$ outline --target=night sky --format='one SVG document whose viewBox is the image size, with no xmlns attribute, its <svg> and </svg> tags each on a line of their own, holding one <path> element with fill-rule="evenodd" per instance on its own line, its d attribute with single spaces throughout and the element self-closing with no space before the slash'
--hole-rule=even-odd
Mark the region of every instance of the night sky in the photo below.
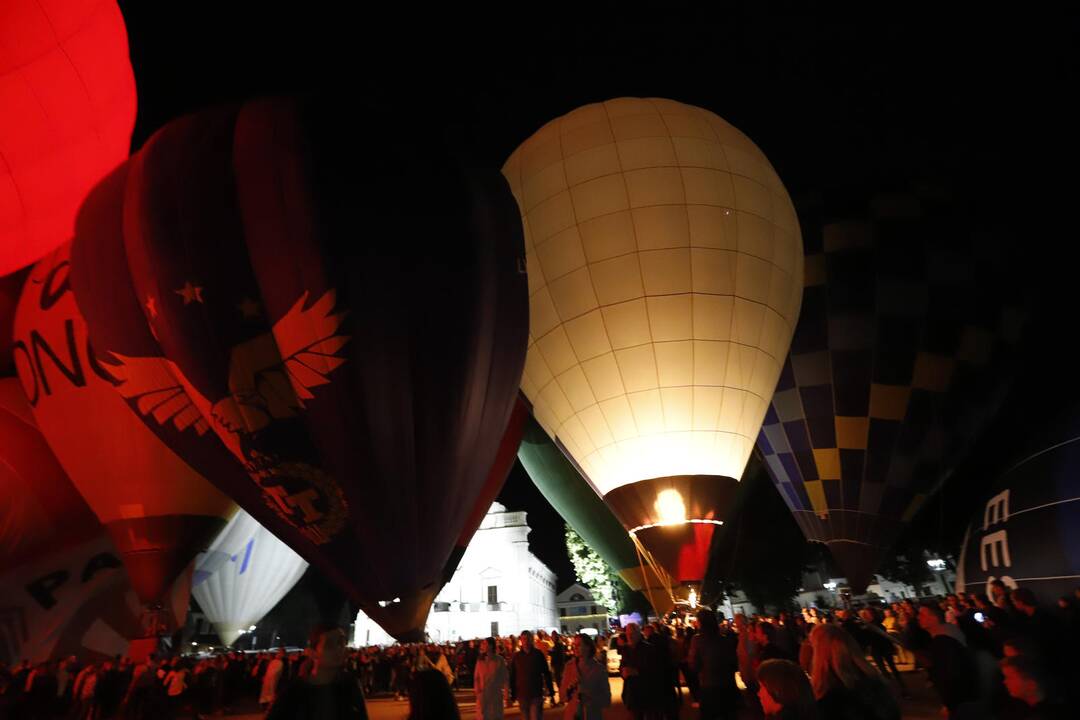
<svg viewBox="0 0 1080 720">
<path fill-rule="evenodd" d="M 1067 280 L 1075 271 L 1075 199 L 1070 197 L 1075 125 L 1063 99 L 1073 93 L 1075 39 L 1063 18 L 1035 17 L 1018 5 L 996 16 L 982 8 L 972 17 L 946 17 L 939 5 L 904 4 L 890 17 L 870 17 L 760 3 L 651 3 L 632 10 L 627 3 L 525 5 L 513 17 L 503 10 L 472 13 L 464 3 L 434 12 L 413 3 L 340 11 L 341 3 L 247 4 L 222 15 L 223 2 L 123 2 L 140 98 L 134 149 L 171 118 L 206 106 L 271 93 L 315 88 L 339 94 L 342 113 L 360 112 L 368 103 L 424 117 L 433 130 L 469 153 L 477 165 L 498 167 L 516 146 L 547 121 L 586 103 L 625 95 L 666 97 L 709 108 L 745 132 L 768 156 L 797 204 L 833 187 L 862 182 L 903 188 L 911 179 L 938 178 L 953 186 L 972 213 L 1001 227 L 1008 241 L 1022 248 L 1010 292 L 1034 292 L 1036 308 L 1025 344 L 1030 350 L 1009 404 L 967 465 L 958 470 L 957 491 L 935 508 L 939 531 L 966 524 L 973 492 L 1002 461 L 1000 449 L 1074 384 L 1061 380 L 1075 374 L 1063 331 L 1071 322 L 1075 290 Z M 510 510 L 528 510 L 534 551 L 559 575 L 560 589 L 573 579 L 563 551 L 562 523 L 516 463 L 500 499 Z M 790 522 L 778 501 L 777 522 Z"/>
</svg>

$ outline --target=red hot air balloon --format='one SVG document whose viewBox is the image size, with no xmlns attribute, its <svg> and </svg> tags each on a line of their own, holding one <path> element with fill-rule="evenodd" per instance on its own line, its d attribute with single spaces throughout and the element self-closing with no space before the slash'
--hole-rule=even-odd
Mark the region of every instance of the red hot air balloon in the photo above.
<svg viewBox="0 0 1080 720">
<path fill-rule="evenodd" d="M 95 357 L 68 283 L 69 245 L 63 245 L 40 262 L 32 271 L 23 290 L 15 321 L 14 363 L 37 424 L 70 478 L 107 530 L 127 569 L 131 583 L 142 602 L 152 607 L 163 602 L 170 588 L 198 552 L 204 550 L 235 509 L 235 505 L 182 460 L 148 429 L 112 387 L 118 381 Z"/>
<path fill-rule="evenodd" d="M 0 276 L 31 263 L 71 238 L 78 206 L 97 181 L 127 157 L 136 111 L 136 92 L 123 19 L 114 0 L 6 0 L 0 4 L 0 130 Z"/>
<path fill-rule="evenodd" d="M 129 640 L 140 633 L 140 606 L 107 533 L 69 480 L 34 423 L 32 413 L 17 379 L 0 379 L 0 521 L 0 662 L 16 663 L 25 658 L 36 662 L 78 654 L 82 658 L 110 657 L 127 651 Z M 188 584 L 186 576 L 175 585 L 170 598 L 173 614 L 182 618 L 188 605 Z"/>
<path fill-rule="evenodd" d="M 528 320 L 521 228 L 512 196 L 500 175 L 468 170 L 437 143 L 425 140 L 425 130 L 379 112 L 347 113 L 319 98 L 266 100 L 181 118 L 160 130 L 130 162 L 124 199 L 123 246 L 98 233 L 77 238 L 73 281 L 97 349 L 107 356 L 121 392 L 162 424 L 197 409 L 203 425 L 190 424 L 189 434 L 209 425 L 248 473 L 212 475 L 247 511 L 345 590 L 365 612 L 398 638 L 418 638 L 448 560 L 488 479 L 513 408 L 524 359 Z M 165 409 L 153 402 L 173 389 L 184 391 Z M 130 325 L 134 312 L 146 316 L 141 329 Z M 172 377 L 157 374 L 164 356 Z"/>
</svg>

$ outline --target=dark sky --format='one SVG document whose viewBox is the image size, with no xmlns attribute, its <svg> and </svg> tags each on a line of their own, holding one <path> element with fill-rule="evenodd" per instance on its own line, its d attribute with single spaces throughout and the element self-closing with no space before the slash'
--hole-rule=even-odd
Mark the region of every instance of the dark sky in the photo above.
<svg viewBox="0 0 1080 720">
<path fill-rule="evenodd" d="M 1075 245 L 1074 117 L 1065 110 L 1075 82 L 1075 31 L 1066 18 L 1028 12 L 1024 5 L 949 17 L 940 3 L 887 6 L 893 16 L 868 16 L 818 8 L 821 3 L 590 3 L 525 5 L 516 10 L 472 10 L 460 2 L 436 11 L 409 2 L 341 9 L 346 3 L 140 2 L 120 2 L 127 20 L 140 100 L 134 147 L 171 118 L 210 105 L 270 93 L 316 88 L 339 95 L 342 113 L 360 113 L 368 103 L 427 118 L 433 130 L 465 149 L 477 164 L 498 167 L 518 144 L 544 123 L 584 103 L 625 95 L 669 97 L 713 110 L 748 134 L 769 157 L 796 202 L 837 186 L 862 182 L 901 187 L 913 178 L 940 177 L 958 189 L 973 213 L 1000 225 L 1023 251 L 1010 292 L 1033 291 L 1038 296 L 1025 367 L 1010 405 L 976 453 L 978 462 L 959 473 L 970 488 L 994 470 L 995 452 L 1065 391 L 1061 378 L 1075 374 L 1062 327 L 1073 324 Z M 510 508 L 527 510 L 533 529 L 531 544 L 565 584 L 573 578 L 562 549 L 562 523 L 516 464 L 500 500 Z M 969 513 L 963 493 L 942 515 Z"/>
</svg>

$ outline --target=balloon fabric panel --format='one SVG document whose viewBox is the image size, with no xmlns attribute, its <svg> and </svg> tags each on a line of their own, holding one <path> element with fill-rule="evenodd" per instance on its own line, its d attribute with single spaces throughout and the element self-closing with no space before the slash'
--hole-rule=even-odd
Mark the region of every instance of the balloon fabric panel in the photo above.
<svg viewBox="0 0 1080 720">
<path fill-rule="evenodd" d="M 76 212 L 85 194 L 94 184 L 127 156 L 136 112 L 135 81 L 130 63 L 124 21 L 114 0 L 42 2 L 31 0 L 7 0 L 0 5 L 0 119 L 0 276 L 32 263 L 71 238 Z"/>
</svg>

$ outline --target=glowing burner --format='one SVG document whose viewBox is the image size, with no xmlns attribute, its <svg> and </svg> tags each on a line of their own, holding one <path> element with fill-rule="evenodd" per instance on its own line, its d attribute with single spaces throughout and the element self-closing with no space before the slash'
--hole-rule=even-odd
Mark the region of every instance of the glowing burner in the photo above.
<svg viewBox="0 0 1080 720">
<path fill-rule="evenodd" d="M 675 488 L 669 488 L 659 492 L 654 506 L 660 519 L 659 525 L 665 525 L 683 523 L 687 520 L 686 506 L 680 493 Z"/>
</svg>

